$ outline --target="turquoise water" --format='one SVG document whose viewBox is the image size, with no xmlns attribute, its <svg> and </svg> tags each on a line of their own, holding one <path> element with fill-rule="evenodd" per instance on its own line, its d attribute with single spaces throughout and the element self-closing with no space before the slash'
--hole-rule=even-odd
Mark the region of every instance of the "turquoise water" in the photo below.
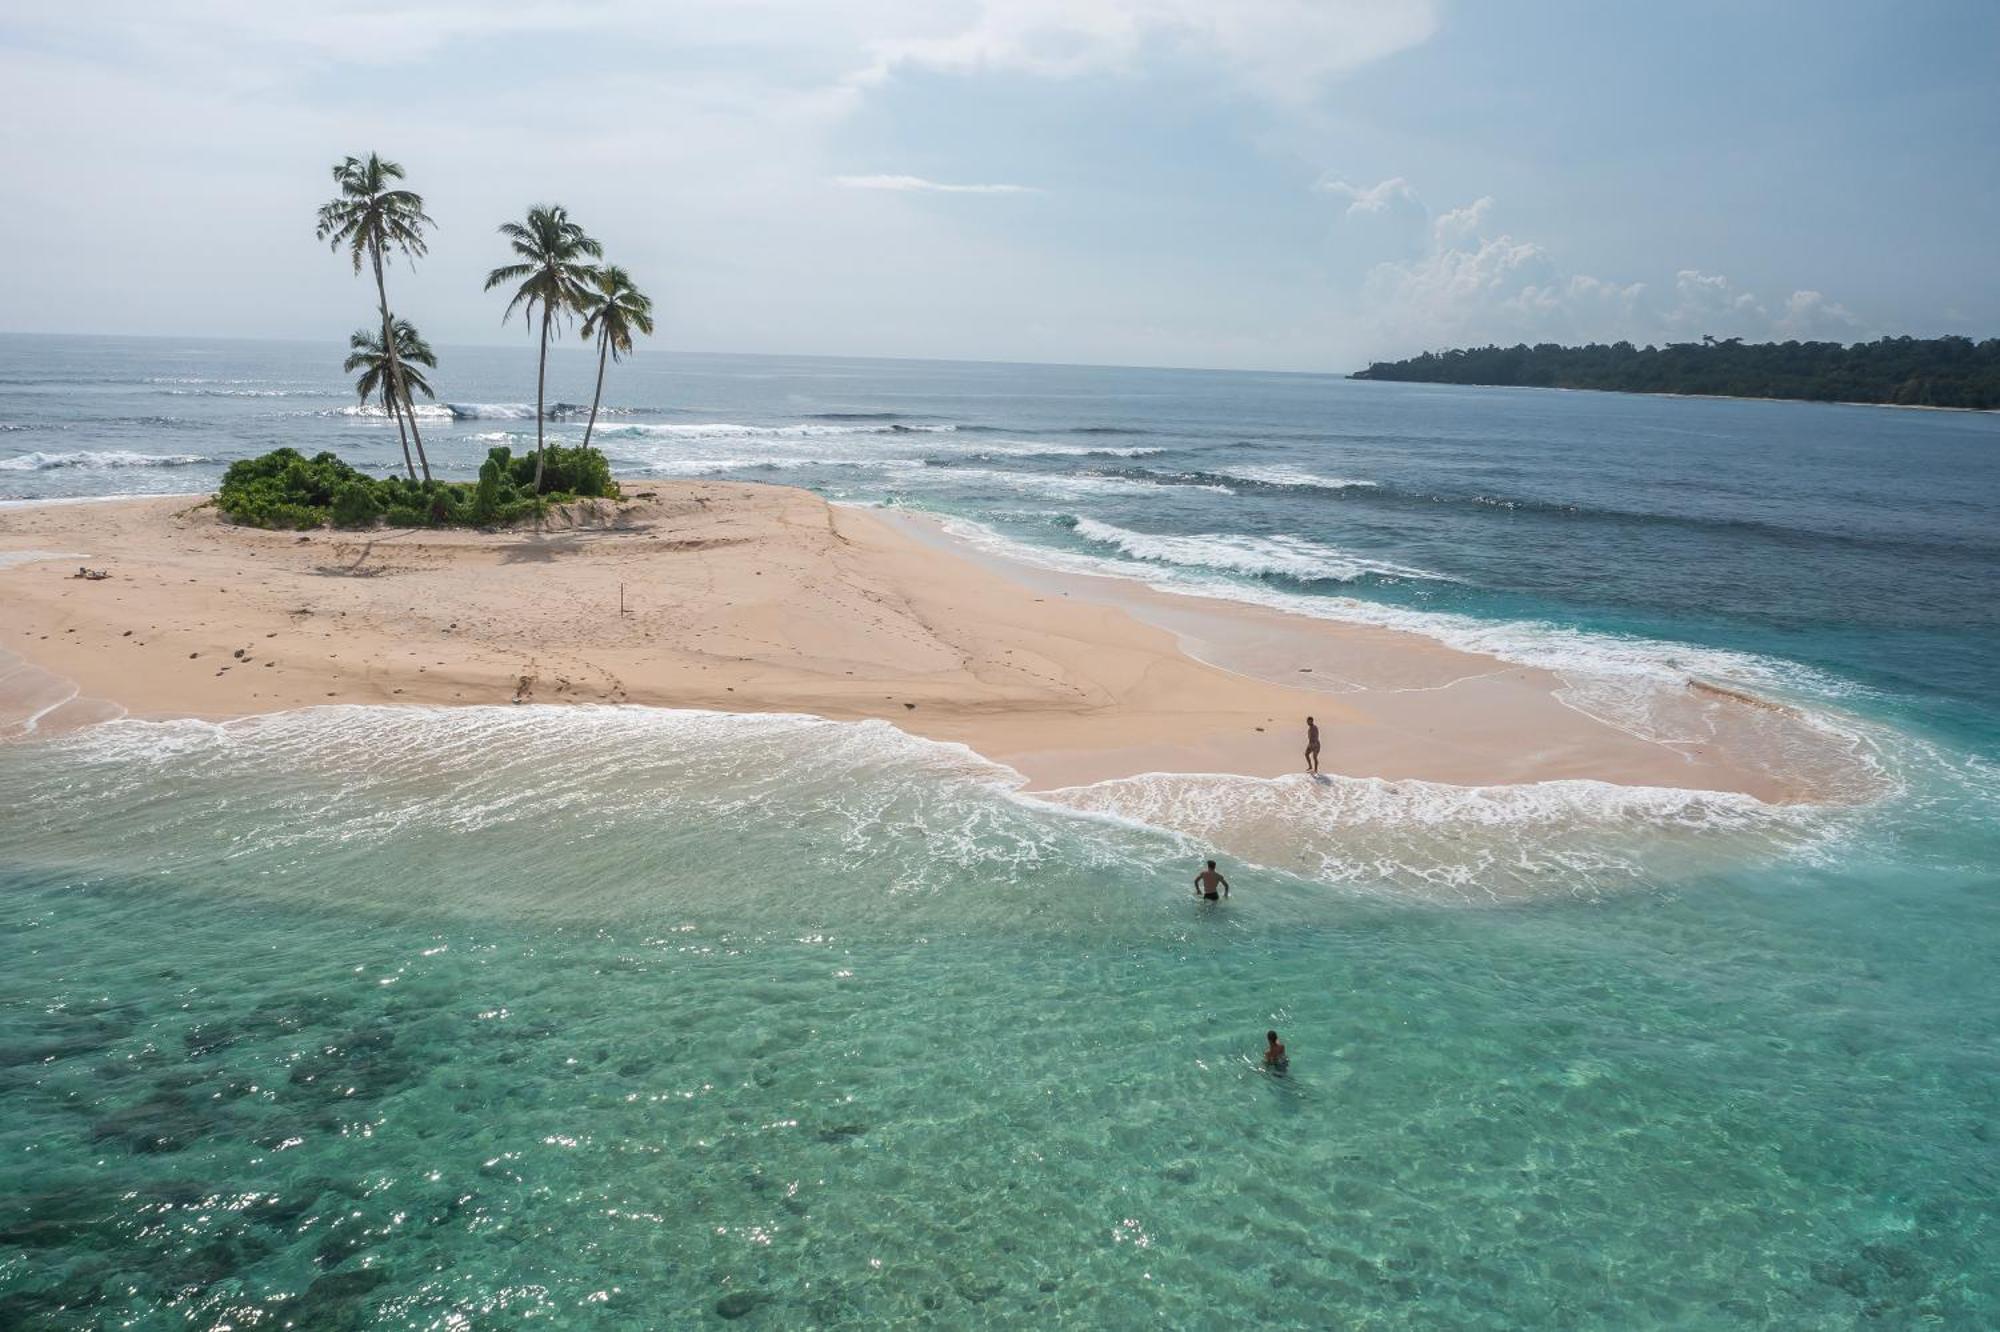
<svg viewBox="0 0 2000 1332">
<path fill-rule="evenodd" d="M 0 1328 L 809 1326 L 1990 1327 L 2000 1322 L 2000 986 L 2000 785 L 1996 773 L 1992 421 L 1929 414 L 1491 392 L 1402 396 L 1304 378 L 755 361 L 672 366 L 693 423 L 773 430 L 871 408 L 1053 446 L 1086 427 L 1144 455 L 968 454 L 952 432 L 727 437 L 784 459 L 740 467 L 697 431 L 656 469 L 801 479 L 842 497 L 928 507 L 1018 554 L 1093 562 L 1344 618 L 1392 620 L 1562 667 L 1578 705 L 1642 725 L 1641 685 L 1685 669 L 1775 692 L 1844 737 L 1875 777 L 1870 799 L 1779 810 L 1728 797 L 1570 785 L 1477 792 L 1412 783 L 1153 780 L 1025 798 L 1006 770 L 879 725 L 622 709 L 325 709 L 230 724 L 125 722 L 0 753 Z M 1203 842 L 1224 825 L 1270 833 L 1220 911 L 1187 897 Z M 44 459 L 0 475 L 91 494 L 176 469 Z M 59 424 L 57 371 L 33 367 L 0 422 Z M 1216 480 L 1223 467 L 1303 469 L 1347 488 Z M 56 432 L 117 451 L 93 399 Z M 1265 1027 L 1283 1031 L 1293 1070 L 1273 1079 L 1254 1065 Z M 218 416 L 191 453 L 255 431 Z M 210 378 L 261 382 L 276 372 L 249 357 Z M 1231 537 L 1197 552 L 1172 542 L 1191 529 Z"/>
<path fill-rule="evenodd" d="M 1038 807 L 977 758 L 871 726 L 614 710 L 441 714 L 343 708 L 245 724 L 121 725 L 57 744 L 0 750 L 0 798 L 13 813 L 6 898 L 4 1319 L 16 1326 L 250 1326 L 255 1313 L 309 1327 L 487 1326 L 541 1313 L 564 1325 L 652 1327 L 737 1313 L 769 1325 L 1210 1323 L 1508 1326 L 1988 1325 L 1996 1307 L 1993 1117 L 2000 1101 L 1991 868 L 1923 831 L 1943 810 L 1870 813 L 1835 845 L 1736 847 L 1737 866 L 1529 906 L 1435 908 L 1287 875 L 1241 872 L 1224 911 L 1185 898 L 1190 849 L 1162 834 Z M 1264 1025 L 1285 1031 L 1294 1072 L 1274 1080 L 1251 1065 Z"/>
</svg>

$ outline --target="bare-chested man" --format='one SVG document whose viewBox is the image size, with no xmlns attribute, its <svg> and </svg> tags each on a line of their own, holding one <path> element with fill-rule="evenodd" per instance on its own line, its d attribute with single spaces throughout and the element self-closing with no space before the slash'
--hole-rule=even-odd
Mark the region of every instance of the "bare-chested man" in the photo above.
<svg viewBox="0 0 2000 1332">
<path fill-rule="evenodd" d="M 1194 879 L 1194 895 L 1198 898 L 1213 902 L 1229 894 L 1229 882 L 1217 870 L 1215 861 L 1208 860 L 1204 871 L 1197 874 Z"/>
<path fill-rule="evenodd" d="M 1306 720 L 1307 740 L 1305 751 L 1305 758 L 1308 773 L 1316 775 L 1319 773 L 1319 758 L 1321 743 L 1318 729 L 1314 717 L 1308 716 Z"/>
</svg>

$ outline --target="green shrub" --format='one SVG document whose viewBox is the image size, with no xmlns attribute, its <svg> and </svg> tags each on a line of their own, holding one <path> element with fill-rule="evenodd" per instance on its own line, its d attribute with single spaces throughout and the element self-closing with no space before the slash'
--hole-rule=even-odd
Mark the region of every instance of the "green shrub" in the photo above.
<svg viewBox="0 0 2000 1332">
<path fill-rule="evenodd" d="M 364 482 L 349 480 L 343 482 L 335 489 L 331 506 L 331 520 L 334 526 L 342 528 L 360 528 L 373 526 L 382 511 L 382 507 L 371 487 Z"/>
<path fill-rule="evenodd" d="M 533 516 L 539 506 L 533 491 L 534 454 L 515 458 L 505 446 L 491 449 L 476 483 L 414 481 L 405 476 L 373 478 L 325 452 L 308 459 L 292 448 L 279 448 L 259 457 L 235 462 L 226 472 L 217 495 L 217 507 L 231 522 L 274 529 L 307 529 L 328 524 L 344 528 L 367 528 L 382 520 L 393 526 L 493 525 Z M 620 494 L 604 454 L 593 448 L 556 446 L 546 450 L 543 503 L 595 497 L 615 498 Z"/>
<path fill-rule="evenodd" d="M 227 469 L 217 496 L 218 508 L 234 522 L 270 528 L 306 528 L 323 524 L 330 517 L 334 493 L 344 485 L 373 486 L 372 480 L 326 452 L 307 460 L 294 449 L 280 448 L 257 458 L 237 461 Z"/>
<path fill-rule="evenodd" d="M 501 489 L 506 468 L 508 449 L 501 447 L 489 451 L 488 459 L 480 466 L 479 477 L 468 510 L 468 520 L 481 525 L 497 520 L 502 502 Z"/>
<path fill-rule="evenodd" d="M 544 448 L 543 489 L 544 496 L 562 494 L 573 497 L 617 497 L 619 492 L 606 458 L 600 450 L 580 446 L 568 447 L 558 445 Z M 535 455 L 527 452 L 511 460 L 510 469 L 513 480 L 522 490 L 532 492 L 535 475 Z"/>
</svg>

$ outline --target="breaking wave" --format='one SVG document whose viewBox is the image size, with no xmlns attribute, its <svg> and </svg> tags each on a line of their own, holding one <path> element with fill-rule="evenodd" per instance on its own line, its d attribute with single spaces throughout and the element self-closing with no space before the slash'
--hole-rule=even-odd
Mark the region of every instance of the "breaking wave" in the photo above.
<svg viewBox="0 0 2000 1332">
<path fill-rule="evenodd" d="M 631 424 L 600 432 L 608 436 L 695 439 L 800 439 L 879 435 L 918 434 L 950 434 L 960 428 L 951 424 L 914 425 L 895 422 L 872 424 L 801 423 L 782 425 L 754 425 L 725 422 L 692 423 Z"/>
<path fill-rule="evenodd" d="M 1089 518 L 1076 518 L 1071 526 L 1077 536 L 1088 542 L 1111 546 L 1134 560 L 1256 576 L 1277 575 L 1304 581 L 1328 580 L 1347 582 L 1370 576 L 1383 578 L 1440 579 L 1440 574 L 1344 551 L 1293 535 L 1254 536 L 1224 533 L 1169 535 L 1141 533 Z"/>
<path fill-rule="evenodd" d="M 1631 706 L 1635 686 L 1649 683 L 1685 687 L 1690 680 L 1719 681 L 1766 693 L 1824 702 L 1849 698 L 1866 691 L 1862 686 L 1796 662 L 1757 654 L 1535 620 L 1488 620 L 1456 612 L 1407 608 L 1349 596 L 1317 595 L 1239 576 L 1215 564 L 1178 564 L 1137 557 L 1066 550 L 1014 540 L 974 520 L 952 517 L 940 520 L 950 534 L 996 556 L 1057 571 L 1129 578 L 1159 590 L 1238 600 L 1284 612 L 1417 634 L 1457 649 L 1557 673 L 1565 679 L 1564 702 L 1612 723 L 1643 731 L 1648 728 Z M 1089 521 L 1065 517 L 1058 522 L 1067 527 Z"/>
<path fill-rule="evenodd" d="M 191 466 L 211 462 L 210 458 L 192 454 L 155 455 L 113 451 L 86 450 L 71 452 L 34 452 L 0 460 L 0 471 L 45 471 L 62 469 L 103 470 L 138 468 L 161 468 Z"/>
<path fill-rule="evenodd" d="M 1360 488 L 1376 488 L 1378 483 L 1370 480 L 1323 476 L 1293 466 L 1281 465 L 1235 467 L 1217 469 L 1217 475 L 1236 481 L 1280 489 L 1337 491 Z"/>
</svg>

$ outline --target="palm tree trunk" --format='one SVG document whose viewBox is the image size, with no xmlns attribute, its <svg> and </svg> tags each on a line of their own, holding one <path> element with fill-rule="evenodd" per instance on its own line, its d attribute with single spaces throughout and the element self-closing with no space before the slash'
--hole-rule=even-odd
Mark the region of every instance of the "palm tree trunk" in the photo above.
<svg viewBox="0 0 2000 1332">
<path fill-rule="evenodd" d="M 608 349 L 608 333 L 600 332 L 600 361 L 592 407 L 582 445 L 588 449 L 598 413 L 604 379 Z"/>
<path fill-rule="evenodd" d="M 371 246 L 370 251 L 374 275 L 378 289 L 378 307 L 381 315 L 384 346 L 390 372 L 389 390 L 407 409 L 410 435 L 415 439 L 417 457 L 422 464 L 424 482 L 429 483 L 432 478 L 397 353 L 390 312 L 386 300 L 386 287 L 382 261 L 379 247 Z"/>
<path fill-rule="evenodd" d="M 385 383 L 382 402 L 396 424 L 409 478 L 415 482 L 417 475 L 416 468 L 413 462 L 408 438 L 398 406 L 389 393 Z"/>
<path fill-rule="evenodd" d="M 537 439 L 536 467 L 534 481 L 534 494 L 539 497 L 542 490 L 544 463 L 544 404 L 547 346 L 550 328 L 551 310 L 545 301 L 541 330 L 536 403 Z"/>
<path fill-rule="evenodd" d="M 408 419 L 408 427 L 415 444 L 417 456 L 422 467 L 424 482 L 429 483 L 433 479 L 428 465 L 428 461 L 418 428 L 413 402 L 406 388 L 403 397 L 404 411 Z"/>
</svg>

